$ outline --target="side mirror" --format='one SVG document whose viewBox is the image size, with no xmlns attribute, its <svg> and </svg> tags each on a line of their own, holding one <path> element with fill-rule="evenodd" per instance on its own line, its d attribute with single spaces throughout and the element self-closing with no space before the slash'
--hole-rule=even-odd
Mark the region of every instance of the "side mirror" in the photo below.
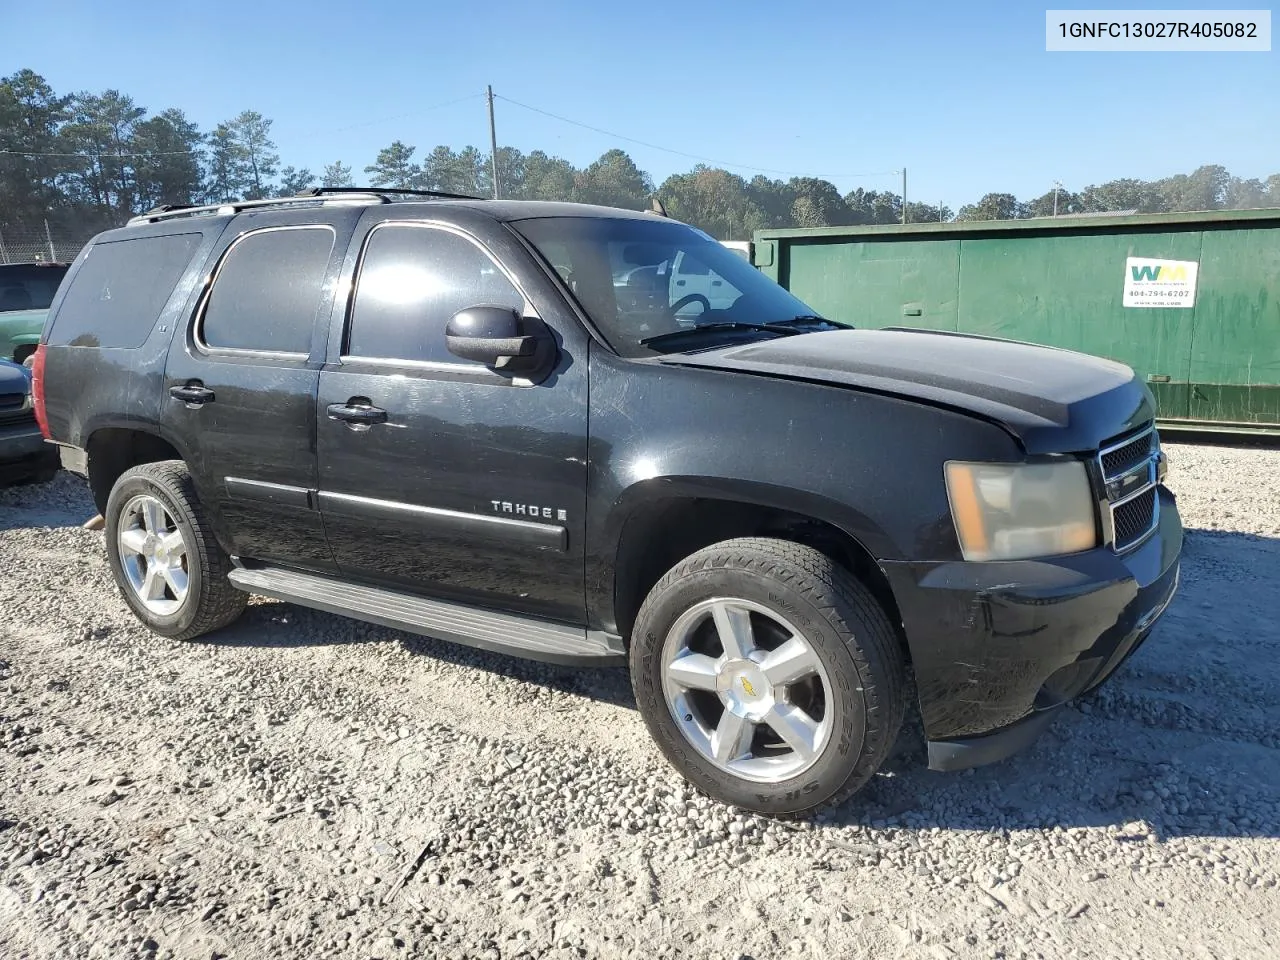
<svg viewBox="0 0 1280 960">
<path fill-rule="evenodd" d="M 522 318 L 518 312 L 506 307 L 476 306 L 458 312 L 451 317 L 446 326 L 446 347 L 454 355 L 484 364 L 504 372 L 524 372 L 536 369 L 545 362 L 547 351 L 539 348 L 550 341 L 547 337 L 522 334 Z"/>
</svg>

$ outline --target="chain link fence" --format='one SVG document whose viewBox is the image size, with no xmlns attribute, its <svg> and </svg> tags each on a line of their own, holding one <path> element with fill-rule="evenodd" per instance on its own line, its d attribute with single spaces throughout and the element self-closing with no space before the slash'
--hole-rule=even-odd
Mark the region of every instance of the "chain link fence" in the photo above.
<svg viewBox="0 0 1280 960">
<path fill-rule="evenodd" d="M 0 228 L 0 263 L 26 263 L 40 261 L 71 262 L 84 246 L 100 230 L 87 226 L 51 226 L 46 222 L 37 228 Z"/>
</svg>

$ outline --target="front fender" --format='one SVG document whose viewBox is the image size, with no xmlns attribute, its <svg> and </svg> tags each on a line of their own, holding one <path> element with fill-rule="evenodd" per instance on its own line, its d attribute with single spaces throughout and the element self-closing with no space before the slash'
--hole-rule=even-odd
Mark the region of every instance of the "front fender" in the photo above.
<svg viewBox="0 0 1280 960">
<path fill-rule="evenodd" d="M 766 482 L 713 476 L 667 475 L 638 479 L 622 490 L 607 508 L 588 556 L 586 585 L 589 608 L 599 626 L 613 633 L 636 599 L 623 586 L 632 578 L 654 573 L 650 548 L 696 549 L 705 543 L 685 543 L 682 539 L 696 525 L 695 540 L 710 533 L 715 540 L 739 536 L 757 519 L 746 514 L 740 517 L 723 511 L 723 504 L 741 504 L 747 511 L 766 510 L 824 525 L 855 541 L 864 553 L 874 556 L 890 542 L 887 533 L 865 514 L 838 501 L 820 495 Z M 711 527 L 690 522 L 690 509 L 696 514 L 698 501 L 717 503 Z"/>
<path fill-rule="evenodd" d="M 608 550 L 615 553 L 627 521 L 652 504 L 665 500 L 702 498 L 738 502 L 748 505 L 783 510 L 832 525 L 856 540 L 874 557 L 884 556 L 891 543 L 886 532 L 868 516 L 847 504 L 810 492 L 770 483 L 737 478 L 672 475 L 639 480 L 624 489 L 609 508 L 604 527 L 604 536 Z"/>
</svg>

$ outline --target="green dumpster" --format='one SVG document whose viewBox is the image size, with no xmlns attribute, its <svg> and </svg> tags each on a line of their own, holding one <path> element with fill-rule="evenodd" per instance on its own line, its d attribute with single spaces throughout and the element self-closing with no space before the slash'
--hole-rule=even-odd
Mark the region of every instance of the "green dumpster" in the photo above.
<svg viewBox="0 0 1280 960">
<path fill-rule="evenodd" d="M 1172 214 L 1043 218 L 1027 220 L 757 231 L 752 262 L 821 313 L 863 327 L 914 326 L 1021 340 L 1086 352 L 1127 363 L 1146 379 L 1159 403 L 1161 424 L 1208 430 L 1280 433 L 1280 209 Z"/>
</svg>

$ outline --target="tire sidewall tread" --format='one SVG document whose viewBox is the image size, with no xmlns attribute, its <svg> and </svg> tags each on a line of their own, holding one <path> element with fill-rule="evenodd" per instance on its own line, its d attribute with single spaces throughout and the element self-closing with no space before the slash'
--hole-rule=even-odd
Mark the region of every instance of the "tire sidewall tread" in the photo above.
<svg viewBox="0 0 1280 960">
<path fill-rule="evenodd" d="M 905 662 L 899 639 L 877 601 L 862 583 L 820 551 L 800 544 L 772 538 L 740 538 L 705 547 L 673 567 L 650 591 L 637 616 L 630 649 L 632 683 L 638 706 L 652 736 L 668 760 L 702 792 L 733 805 L 773 815 L 795 814 L 819 806 L 840 803 L 867 783 L 886 758 L 901 727 L 905 706 Z M 797 627 L 822 658 L 832 684 L 837 723 L 818 762 L 794 778 L 769 785 L 740 779 L 710 764 L 684 739 L 670 714 L 662 688 L 661 665 L 663 645 L 672 621 L 689 606 L 718 593 L 762 602 Z M 859 711 L 862 721 L 857 743 L 848 742 L 841 752 L 841 737 L 850 737 L 849 711 Z"/>
<path fill-rule="evenodd" d="M 133 612 L 152 632 L 177 640 L 188 640 L 228 625 L 243 612 L 249 596 L 231 585 L 228 576 L 232 565 L 229 557 L 217 541 L 186 465 L 180 461 L 159 461 L 133 467 L 121 475 L 112 487 L 105 515 L 105 539 L 110 567 L 125 601 Z M 187 601 L 176 613 L 162 616 L 149 611 L 136 596 L 124 573 L 118 542 L 120 515 L 125 504 L 137 494 L 149 494 L 162 501 L 183 535 L 187 551 L 189 587 Z"/>
</svg>

